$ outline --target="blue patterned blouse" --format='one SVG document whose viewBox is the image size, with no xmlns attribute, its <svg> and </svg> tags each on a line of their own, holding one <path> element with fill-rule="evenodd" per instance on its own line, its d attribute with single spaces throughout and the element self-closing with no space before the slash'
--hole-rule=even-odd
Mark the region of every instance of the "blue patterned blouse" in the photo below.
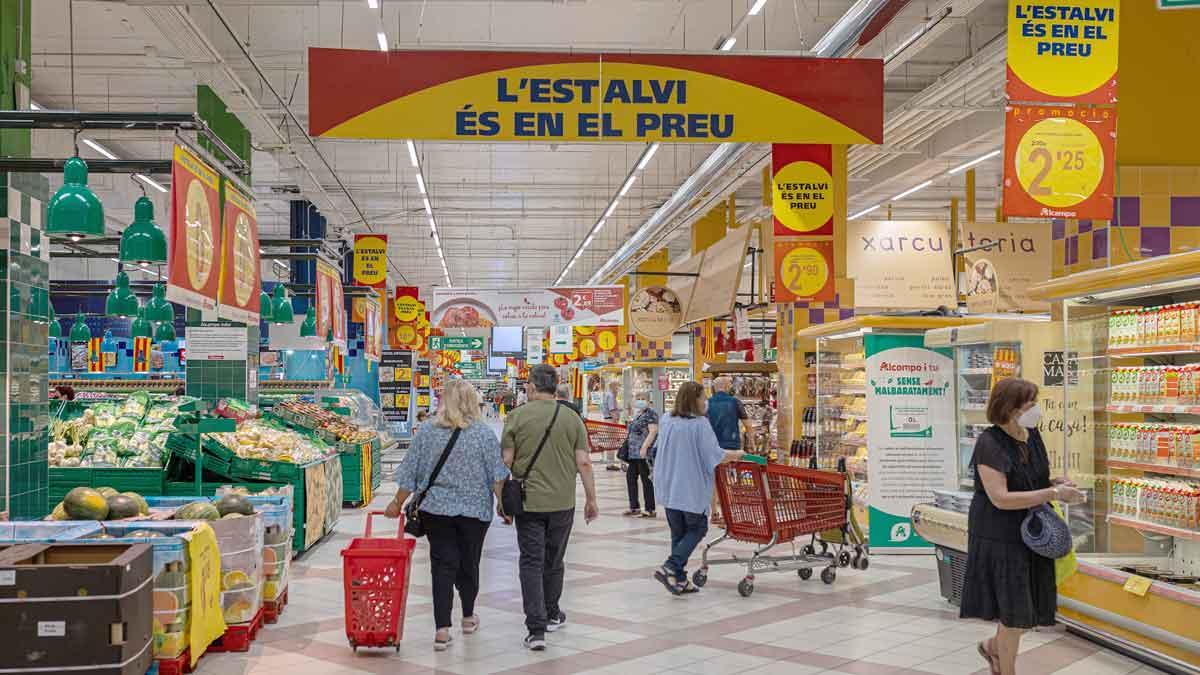
<svg viewBox="0 0 1200 675">
<path fill-rule="evenodd" d="M 507 478 L 510 470 L 502 463 L 499 439 L 491 428 L 477 421 L 462 431 L 435 483 L 422 502 L 421 510 L 435 515 L 472 517 L 489 523 L 494 517 L 494 498 L 492 487 L 495 482 Z M 400 488 L 416 493 L 425 488 L 433 469 L 451 436 L 451 430 L 431 421 L 422 425 L 413 439 L 411 447 L 395 473 L 395 480 Z"/>
<path fill-rule="evenodd" d="M 628 429 L 629 459 L 648 459 L 641 456 L 641 449 L 649 432 L 649 426 L 659 424 L 659 415 L 652 407 L 646 406 L 637 415 L 628 425 Z M 655 451 L 655 442 L 648 449 L 649 459 L 653 459 Z"/>
</svg>

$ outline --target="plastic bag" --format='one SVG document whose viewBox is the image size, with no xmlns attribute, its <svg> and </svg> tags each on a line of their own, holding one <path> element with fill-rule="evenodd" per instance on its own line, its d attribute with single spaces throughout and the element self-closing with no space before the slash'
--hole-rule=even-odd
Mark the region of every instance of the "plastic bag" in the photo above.
<svg viewBox="0 0 1200 675">
<path fill-rule="evenodd" d="M 1078 568 L 1078 564 L 1073 542 L 1071 550 L 1067 555 L 1055 560 L 1055 564 L 1056 586 L 1060 586 L 1069 578 L 1077 572 Z M 1052 505 L 1059 517 L 1060 517 L 1066 522 L 1067 518 L 1060 504 L 1052 503 Z"/>
</svg>

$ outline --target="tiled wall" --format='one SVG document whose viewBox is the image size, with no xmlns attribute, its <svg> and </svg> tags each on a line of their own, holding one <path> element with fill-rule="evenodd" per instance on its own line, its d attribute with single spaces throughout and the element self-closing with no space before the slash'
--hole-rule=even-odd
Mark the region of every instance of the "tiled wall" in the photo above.
<svg viewBox="0 0 1200 675">
<path fill-rule="evenodd" d="M 42 237 L 41 226 L 44 221 L 48 182 L 41 175 L 9 174 L 0 176 L 0 186 L 8 196 L 0 203 L 0 281 L 0 333 L 5 347 L 0 361 L 3 365 L 3 389 L 6 399 L 5 414 L 0 415 L 0 470 L 0 492 L 4 507 L 14 519 L 42 518 L 47 512 L 48 490 L 47 450 L 49 441 L 48 363 L 49 245 Z"/>
</svg>

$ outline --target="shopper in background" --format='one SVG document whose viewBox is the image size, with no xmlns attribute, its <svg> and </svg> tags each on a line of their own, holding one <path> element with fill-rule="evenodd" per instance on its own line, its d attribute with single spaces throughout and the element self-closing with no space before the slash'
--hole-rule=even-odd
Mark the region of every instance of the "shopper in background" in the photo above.
<svg viewBox="0 0 1200 675">
<path fill-rule="evenodd" d="M 521 388 L 516 394 L 515 406 L 518 407 L 525 404 L 528 400 L 527 394 L 525 390 Z"/>
<path fill-rule="evenodd" d="M 613 381 L 608 384 L 608 390 L 604 397 L 602 407 L 602 413 L 605 420 L 610 422 L 619 423 L 621 414 L 618 402 L 619 382 Z M 621 468 L 617 460 L 615 451 L 605 451 L 604 456 L 606 463 L 606 470 L 613 471 L 619 471 Z"/>
<path fill-rule="evenodd" d="M 529 650 L 545 650 L 545 634 L 566 626 L 566 616 L 560 607 L 564 575 L 564 558 L 575 515 L 577 473 L 582 480 L 585 493 L 585 521 L 589 523 L 598 516 L 598 506 L 586 430 L 580 416 L 561 412 L 566 405 L 556 401 L 557 373 L 551 365 L 539 363 L 530 370 L 528 384 L 529 402 L 508 416 L 501 438 L 504 461 L 511 467 L 514 476 L 525 481 L 524 513 L 516 517 L 518 547 L 520 551 L 519 572 L 528 635 L 524 641 Z M 536 462 L 532 461 L 544 436 L 545 445 Z"/>
<path fill-rule="evenodd" d="M 662 417 L 657 439 L 657 450 L 653 471 L 653 481 L 658 500 L 664 506 L 671 535 L 671 554 L 654 576 L 674 595 L 697 591 L 688 580 L 686 569 L 688 559 L 707 531 L 710 500 L 715 488 L 715 469 L 721 463 L 740 459 L 742 452 L 722 449 L 705 413 L 705 394 L 702 386 L 695 382 L 685 382 L 679 388 L 672 411 Z"/>
<path fill-rule="evenodd" d="M 445 463 L 420 504 L 420 513 L 429 539 L 435 625 L 435 650 L 444 651 L 451 642 L 451 617 L 456 587 L 462 604 L 462 633 L 475 633 L 481 625 L 473 607 L 479 590 L 479 565 L 485 536 L 495 513 L 493 497 L 499 497 L 501 487 L 510 472 L 502 461 L 499 441 L 494 432 L 479 419 L 478 395 L 470 384 L 462 380 L 451 380 L 446 383 L 441 405 L 433 422 L 422 425 L 413 438 L 411 447 L 396 471 L 397 493 L 385 510 L 388 517 L 399 518 L 404 503 L 412 494 L 425 490 L 435 467 L 443 453 L 447 453 Z M 450 443 L 454 430 L 461 430 L 452 447 Z"/>
<path fill-rule="evenodd" d="M 571 390 L 569 385 L 564 384 L 557 386 L 556 393 L 556 400 L 560 401 L 575 411 L 577 415 L 582 415 L 582 410 L 580 406 L 571 399 Z"/>
<path fill-rule="evenodd" d="M 659 424 L 659 414 L 651 405 L 649 392 L 643 391 L 637 394 L 634 401 L 634 415 L 627 427 L 628 466 L 626 475 L 630 507 L 624 516 L 656 518 L 655 496 L 651 475 L 651 466 Z M 645 504 L 645 511 L 641 510 L 638 497 L 638 482 L 640 478 Z"/>
<path fill-rule="evenodd" d="M 1029 508 L 1056 501 L 1076 504 L 1084 502 L 1087 496 L 1066 479 L 1051 480 L 1049 457 L 1037 428 L 1043 414 L 1036 402 L 1038 388 L 1031 381 L 1009 377 L 994 385 L 985 411 L 991 426 L 977 438 L 971 463 L 975 470 L 975 490 L 968 521 L 968 556 L 959 617 L 997 621 L 996 636 L 977 645 L 981 656 L 987 661 L 993 674 L 1014 675 L 1020 639 L 1025 629 L 1054 625 L 1057 600 L 1054 561 L 1030 551 L 1022 539 L 1021 526 Z"/>
<path fill-rule="evenodd" d="M 728 450 L 738 450 L 742 448 L 743 432 L 747 438 L 752 438 L 752 430 L 749 424 L 749 416 L 741 400 L 730 394 L 733 382 L 729 376 L 719 376 L 712 383 L 714 394 L 708 401 L 707 416 L 721 448 Z M 719 522 L 719 503 L 714 492 L 710 501 L 713 524 Z"/>
<path fill-rule="evenodd" d="M 428 414 L 425 410 L 421 410 L 417 412 L 416 419 L 413 429 L 413 434 L 415 434 L 421 427 L 427 419 Z"/>
</svg>

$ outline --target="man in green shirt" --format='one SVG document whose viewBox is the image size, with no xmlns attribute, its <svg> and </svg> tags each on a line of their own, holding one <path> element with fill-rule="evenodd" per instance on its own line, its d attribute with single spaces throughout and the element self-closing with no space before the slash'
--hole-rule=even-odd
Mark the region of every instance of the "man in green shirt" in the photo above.
<svg viewBox="0 0 1200 675">
<path fill-rule="evenodd" d="M 538 652 L 545 649 L 545 632 L 552 632 L 565 626 L 566 616 L 559 606 L 563 584 L 565 551 L 574 520 L 576 501 L 576 473 L 581 477 L 585 492 L 585 521 L 591 523 L 599 514 L 586 430 L 581 418 L 563 403 L 556 402 L 557 372 L 545 363 L 531 368 L 528 381 L 528 403 L 514 410 L 507 418 L 501 440 L 504 461 L 511 467 L 514 477 L 523 478 L 525 485 L 524 514 L 515 517 L 520 554 L 519 573 L 528 634 L 524 645 Z M 536 462 L 530 465 L 544 435 L 546 442 Z"/>
</svg>

